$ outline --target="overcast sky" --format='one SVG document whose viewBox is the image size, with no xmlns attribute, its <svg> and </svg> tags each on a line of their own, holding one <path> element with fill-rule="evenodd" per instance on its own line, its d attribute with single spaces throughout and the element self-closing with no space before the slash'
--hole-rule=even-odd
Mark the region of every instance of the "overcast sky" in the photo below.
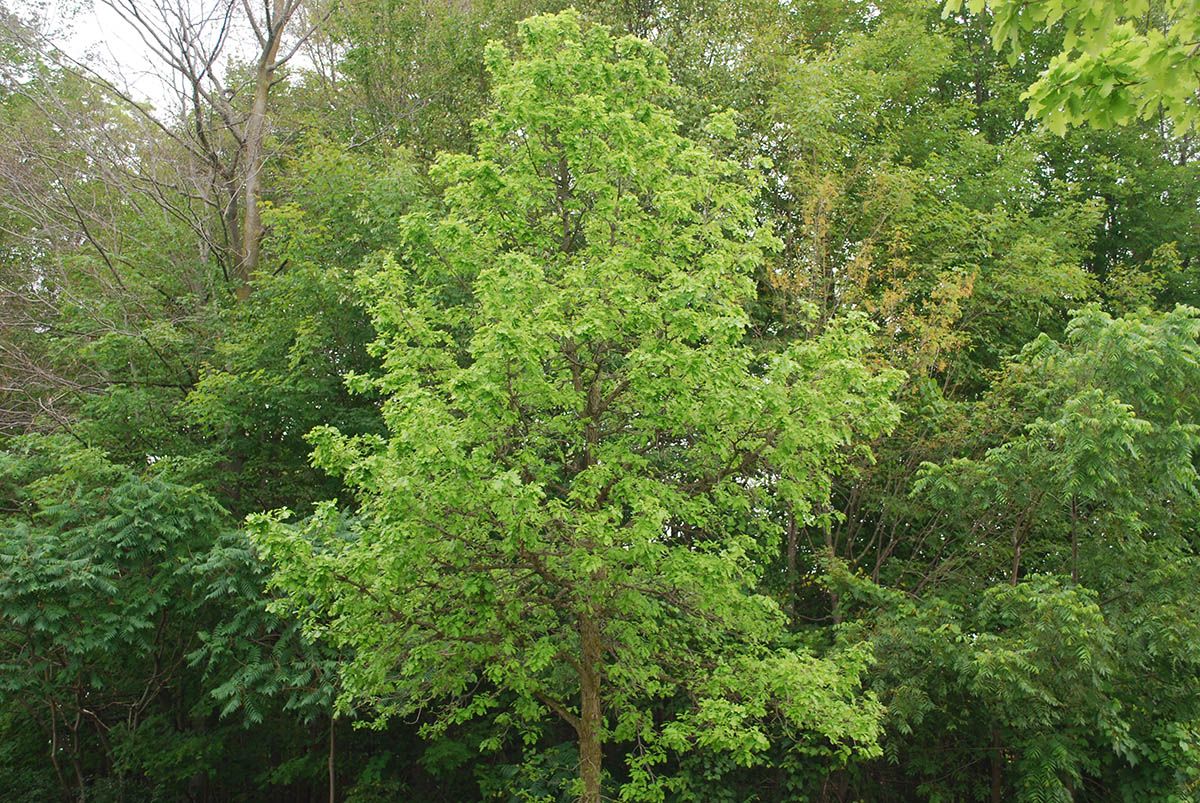
<svg viewBox="0 0 1200 803">
<path fill-rule="evenodd" d="M 138 34 L 121 16 L 102 0 L 0 0 L 22 16 L 36 16 L 49 22 L 47 28 L 56 44 L 70 57 L 81 60 L 139 100 L 148 100 L 161 110 L 169 110 L 176 104 L 177 92 L 172 87 L 173 76 L 167 67 L 153 56 L 152 52 Z M 248 50 L 250 39 L 244 35 L 232 37 L 226 48 L 225 59 Z M 214 0 L 186 0 L 198 9 L 202 6 L 211 7 Z M 150 0 L 144 3 L 151 17 L 156 3 Z"/>
</svg>

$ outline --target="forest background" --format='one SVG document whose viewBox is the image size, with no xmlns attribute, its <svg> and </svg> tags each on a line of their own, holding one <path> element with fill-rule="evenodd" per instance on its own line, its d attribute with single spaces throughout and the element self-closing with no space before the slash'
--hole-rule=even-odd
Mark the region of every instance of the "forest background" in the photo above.
<svg viewBox="0 0 1200 803">
<path fill-rule="evenodd" d="M 104 0 L 175 87 L 154 106 L 95 63 L 60 49 L 67 23 L 36 7 L 0 7 L 0 784 L 4 800 L 697 800 L 1200 800 L 1200 611 L 1195 453 L 1200 432 L 1200 158 L 1196 136 L 1200 9 L 1194 1 L 929 3 L 904 0 L 553 3 L 534 0 L 188 2 Z"/>
</svg>

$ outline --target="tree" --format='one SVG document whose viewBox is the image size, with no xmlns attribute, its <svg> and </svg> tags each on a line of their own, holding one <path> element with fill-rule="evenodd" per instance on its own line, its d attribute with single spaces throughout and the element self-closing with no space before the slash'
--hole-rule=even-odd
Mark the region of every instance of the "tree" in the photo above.
<svg viewBox="0 0 1200 803">
<path fill-rule="evenodd" d="M 172 406 L 196 372 L 203 347 L 194 333 L 210 319 L 220 272 L 202 256 L 206 247 L 197 234 L 198 216 L 179 151 L 170 140 L 89 81 L 63 68 L 38 48 L 44 36 L 36 24 L 0 16 L 0 37 L 5 51 L 0 66 L 0 105 L 6 124 L 0 136 L 0 254 L 0 326 L 6 331 L 0 357 L 5 430 L 45 429 L 69 423 L 83 398 L 108 393 L 113 401 L 138 410 L 140 422 L 120 449 L 134 446 L 158 427 L 147 413 Z"/>
<path fill-rule="evenodd" d="M 227 522 L 220 507 L 200 489 L 172 482 L 168 468 L 139 476 L 64 438 L 31 436 L 0 455 L 0 496 L 4 505 L 0 529 L 0 683 L 8 710 L 16 710 L 36 726 L 64 797 L 84 800 L 95 775 L 108 775 L 123 789 L 132 769 L 155 782 L 175 782 L 178 790 L 196 773 L 210 771 L 221 749 L 220 743 L 167 727 L 151 749 L 142 749 L 132 761 L 122 760 L 121 747 L 135 741 L 144 728 L 188 717 L 192 695 L 186 655 L 198 646 L 197 635 L 224 603 L 207 597 L 199 567 Z M 153 757 L 182 743 L 189 743 L 195 763 L 186 767 Z"/>
<path fill-rule="evenodd" d="M 844 755 L 873 751 L 877 708 L 856 690 L 868 654 L 855 650 L 817 658 L 788 635 L 777 603 L 754 591 L 781 533 L 780 503 L 809 518 L 825 503 L 832 474 L 854 453 L 856 437 L 878 433 L 895 423 L 895 371 L 872 371 L 861 358 L 870 336 L 858 317 L 834 322 L 818 337 L 770 354 L 745 345 L 754 270 L 775 240 L 753 220 L 753 176 L 676 133 L 677 124 L 659 103 L 671 91 L 662 53 L 633 36 L 619 39 L 569 12 L 522 22 L 518 57 L 493 42 L 488 50 L 495 105 L 478 123 L 478 156 L 442 156 L 433 174 L 445 185 L 441 204 L 406 220 L 406 250 L 363 271 L 361 282 L 378 333 L 382 375 L 350 378 L 355 386 L 383 391 L 389 437 L 348 437 L 331 427 L 313 431 L 314 462 L 345 477 L 361 509 L 355 536 L 336 535 L 341 517 L 332 501 L 301 527 L 286 525 L 287 510 L 252 519 L 257 536 L 293 611 L 355 657 L 343 668 L 344 701 L 371 701 L 381 717 L 437 710 L 429 732 L 487 714 L 534 745 L 547 713 L 569 723 L 578 741 L 580 799 L 600 801 L 604 744 L 628 743 L 624 797 L 654 797 L 669 781 L 653 771 L 669 752 L 706 746 L 750 765 L 767 746 L 766 721 L 775 719 Z M 729 123 L 720 115 L 709 126 L 715 136 Z"/>
<path fill-rule="evenodd" d="M 125 184 L 149 185 L 151 202 L 158 202 L 169 216 L 176 216 L 192 227 L 202 249 L 218 259 L 241 299 L 249 293 L 249 281 L 258 268 L 264 230 L 262 220 L 263 169 L 269 153 L 269 104 L 271 89 L 283 79 L 282 70 L 326 18 L 320 14 L 302 15 L 301 0 L 271 0 L 256 10 L 247 0 L 209 0 L 196 4 L 178 0 L 156 0 L 150 4 L 133 0 L 104 0 L 104 4 L 126 24 L 163 71 L 160 77 L 172 108 L 158 111 L 115 76 L 108 76 L 87 61 L 71 56 L 37 31 L 22 30 L 9 15 L 0 19 L 12 33 L 23 35 L 63 70 L 89 82 L 118 103 L 151 133 L 186 151 L 186 158 L 176 154 L 172 165 L 183 173 L 171 179 L 160 176 L 154 160 L 134 160 L 124 166 Z M 229 43 L 240 35 L 252 40 L 257 49 L 244 68 L 231 61 Z M 41 110 L 70 128 L 70 115 L 48 103 Z M 184 201 L 169 197 L 183 186 Z"/>
<path fill-rule="evenodd" d="M 516 21 L 541 11 L 555 11 L 564 4 L 555 0 L 475 0 L 469 3 L 430 4 L 419 0 L 343 0 L 336 5 L 321 33 L 338 56 L 330 61 L 327 104 L 347 115 L 352 140 L 361 144 L 406 145 L 418 158 L 429 162 L 441 151 L 466 150 L 471 144 L 471 123 L 483 111 L 488 97 L 488 77 L 484 62 L 484 47 L 490 39 L 508 39 L 514 34 Z"/>
<path fill-rule="evenodd" d="M 279 269 L 256 276 L 251 297 L 231 308 L 225 330 L 186 402 L 186 416 L 226 458 L 227 473 L 219 478 L 226 504 L 239 515 L 281 505 L 304 506 L 340 492 L 340 482 L 310 465 L 304 435 L 315 426 L 335 419 L 344 432 L 383 431 L 376 399 L 348 392 L 342 379 L 344 373 L 368 370 L 376 364 L 364 347 L 375 337 L 366 312 L 355 300 L 353 275 L 364 258 L 399 241 L 399 222 L 418 193 L 418 178 L 405 151 L 376 161 L 326 142 L 303 142 L 294 158 L 282 164 L 290 202 L 271 205 L 264 216 L 273 233 L 264 246 L 264 262 Z"/>
<path fill-rule="evenodd" d="M 1105 789 L 1124 788 L 1135 798 L 1184 799 L 1196 776 L 1192 755 L 1200 741 L 1193 702 L 1181 698 L 1176 678 L 1192 674 L 1195 657 L 1188 640 L 1200 625 L 1195 606 L 1168 591 L 1193 567 L 1196 497 L 1198 312 L 1182 305 L 1169 313 L 1142 312 L 1113 319 L 1093 305 L 1076 313 L 1061 344 L 1043 334 L 1010 362 L 969 425 L 982 433 L 1005 410 L 996 443 L 979 458 L 960 457 L 941 466 L 926 464 L 913 491 L 947 514 L 940 533 L 949 570 L 927 592 L 922 606 L 943 628 L 930 628 L 911 616 L 900 635 L 883 627 L 881 664 L 912 713 L 918 699 L 975 718 L 964 730 L 991 734 L 991 755 L 993 800 L 1001 800 L 1009 786 L 1025 800 L 1064 798 L 1092 777 Z M 923 650 L 925 666 L 949 665 L 953 697 L 927 680 L 914 683 L 910 652 Z M 946 626 L 961 634 L 952 650 L 944 643 Z M 1153 723 L 1130 714 L 1156 710 Z"/>
<path fill-rule="evenodd" d="M 991 0 L 968 0 L 969 11 L 978 14 L 988 7 L 991 12 L 991 35 L 995 49 L 1010 48 L 1013 61 L 1020 55 L 1022 33 L 1061 25 L 1064 36 L 1062 53 L 1055 55 L 1023 97 L 1029 100 L 1029 116 L 1044 120 L 1055 133 L 1064 133 L 1067 127 L 1087 124 L 1103 127 L 1126 124 L 1139 117 L 1146 119 L 1166 114 L 1179 134 L 1193 129 L 1200 120 L 1197 98 L 1200 91 L 1200 4 L 1193 0 L 1166 0 L 1160 4 L 1144 0 L 1112 0 L 1100 4 L 1086 0 Z M 957 13 L 963 6 L 962 0 L 950 0 L 945 7 L 946 14 Z"/>
<path fill-rule="evenodd" d="M 221 199 L 225 238 L 235 256 L 232 273 L 239 299 L 249 294 L 249 281 L 258 269 L 263 232 L 261 202 L 264 163 L 268 152 L 268 103 L 271 89 L 281 78 L 279 73 L 312 33 L 320 17 L 285 45 L 289 26 L 299 15 L 301 0 L 274 0 L 262 4 L 261 14 L 246 1 L 214 0 L 197 8 L 180 0 L 161 0 L 148 6 L 133 0 L 106 0 L 106 5 L 131 27 L 157 60 L 169 69 L 183 114 L 190 117 L 195 134 L 187 142 L 190 151 L 212 170 L 212 185 Z M 251 63 L 252 76 L 247 80 L 224 83 L 230 78 L 219 73 L 231 34 L 235 35 L 239 26 L 250 30 L 258 49 Z M 249 109 L 240 109 L 236 101 L 248 86 L 250 90 Z M 151 112 L 125 92 L 123 96 L 147 116 Z M 236 145 L 231 155 L 225 152 L 226 137 Z M 237 221 L 239 194 L 242 198 L 240 232 Z"/>
</svg>

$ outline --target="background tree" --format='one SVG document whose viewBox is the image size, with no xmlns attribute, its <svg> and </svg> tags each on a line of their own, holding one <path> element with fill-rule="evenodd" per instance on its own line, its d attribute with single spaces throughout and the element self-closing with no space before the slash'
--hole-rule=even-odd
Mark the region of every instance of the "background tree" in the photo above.
<svg viewBox="0 0 1200 803">
<path fill-rule="evenodd" d="M 1178 134 L 1192 130 L 1198 119 L 1197 99 L 1200 86 L 1200 8 L 1193 0 L 1170 0 L 1160 3 L 1138 0 L 1094 4 L 1083 0 L 1044 0 L 1025 2 L 971 0 L 966 6 L 976 15 L 987 7 L 991 13 L 991 37 L 996 49 L 1009 48 L 1014 61 L 1019 58 L 1024 33 L 1037 28 L 1061 27 L 1064 35 L 1062 52 L 1054 56 L 1024 96 L 1029 100 L 1029 116 L 1040 118 L 1056 133 L 1063 133 L 1067 127 L 1086 123 L 1100 127 L 1126 124 L 1135 119 L 1170 118 Z M 946 14 L 958 12 L 963 6 L 962 0 L 946 3 Z"/>
</svg>

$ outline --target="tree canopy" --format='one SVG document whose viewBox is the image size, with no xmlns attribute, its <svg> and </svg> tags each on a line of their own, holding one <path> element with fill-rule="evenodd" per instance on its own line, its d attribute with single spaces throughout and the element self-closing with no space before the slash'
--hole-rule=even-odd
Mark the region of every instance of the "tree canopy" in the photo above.
<svg viewBox="0 0 1200 803">
<path fill-rule="evenodd" d="M 1200 190 L 1195 133 L 1197 11 L 1190 2 L 662 2 L 409 2 L 103 2 L 124 37 L 141 37 L 170 84 L 148 103 L 107 58 L 74 51 L 70 17 L 49 18 L 35 6 L 0 9 L 0 796 L 7 801 L 815 801 L 1194 801 L 1200 794 L 1200 598 L 1196 597 L 1200 356 Z"/>
<path fill-rule="evenodd" d="M 280 586 L 326 638 L 355 652 L 344 676 L 348 697 L 375 700 L 382 715 L 408 715 L 449 701 L 433 728 L 483 714 L 529 729 L 548 711 L 564 719 L 578 734 L 584 801 L 601 800 L 601 745 L 609 741 L 641 743 L 628 791 L 647 787 L 664 750 L 702 742 L 750 764 L 767 743 L 757 721 L 769 713 L 845 748 L 875 748 L 874 706 L 854 692 L 864 652 L 823 658 L 788 645 L 778 602 L 751 591 L 762 577 L 762 550 L 771 548 L 772 510 L 786 505 L 805 517 L 827 504 L 830 477 L 856 438 L 880 434 L 897 416 L 888 396 L 897 375 L 870 371 L 860 358 L 870 339 L 854 319 L 781 351 L 757 351 L 745 343 L 753 274 L 772 238 L 754 223 L 744 171 L 677 133 L 678 124 L 657 101 L 669 87 L 662 53 L 632 36 L 618 39 L 570 13 L 522 22 L 516 59 L 497 46 L 488 55 L 496 102 L 480 123 L 477 156 L 445 155 L 432 168 L 443 189 L 444 211 L 411 214 L 404 225 L 409 250 L 366 269 L 361 278 L 379 337 L 372 347 L 384 366 L 380 376 L 355 378 L 385 395 L 386 440 L 319 429 L 312 434 L 315 462 L 344 476 L 358 503 L 355 535 L 320 537 L 332 505 L 299 532 L 265 522 L 260 538 Z M 652 715 L 650 706 L 688 693 L 695 702 L 665 721 Z"/>
</svg>

